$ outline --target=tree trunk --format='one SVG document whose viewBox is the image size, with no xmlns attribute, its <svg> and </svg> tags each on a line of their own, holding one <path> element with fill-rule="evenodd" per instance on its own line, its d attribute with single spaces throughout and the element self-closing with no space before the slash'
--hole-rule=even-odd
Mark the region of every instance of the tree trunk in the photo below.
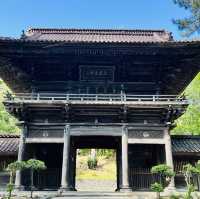
<svg viewBox="0 0 200 199">
<path fill-rule="evenodd" d="M 10 175 L 10 184 L 13 184 L 13 172 L 11 170 Z"/>
<path fill-rule="evenodd" d="M 31 194 L 30 198 L 33 198 L 33 178 L 34 172 L 32 168 L 31 171 Z"/>
<path fill-rule="evenodd" d="M 8 199 L 10 199 L 12 195 L 12 190 L 10 186 L 14 185 L 13 184 L 13 173 L 14 172 L 10 171 L 10 176 L 9 185 L 6 186 L 9 186 L 8 193 Z"/>
<path fill-rule="evenodd" d="M 160 199 L 160 192 L 157 192 L 157 199 Z"/>
<path fill-rule="evenodd" d="M 96 153 L 96 149 L 91 149 L 90 154 L 89 162 L 88 163 L 90 164 L 87 166 L 91 169 L 96 169 L 97 165 Z"/>
<path fill-rule="evenodd" d="M 96 158 L 96 149 L 91 149 L 91 153 L 90 156 L 92 160 L 95 160 Z"/>
</svg>

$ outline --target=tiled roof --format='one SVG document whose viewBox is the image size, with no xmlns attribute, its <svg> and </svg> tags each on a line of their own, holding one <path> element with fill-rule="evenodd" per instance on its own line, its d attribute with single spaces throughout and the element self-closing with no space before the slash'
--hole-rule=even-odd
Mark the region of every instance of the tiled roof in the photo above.
<svg viewBox="0 0 200 199">
<path fill-rule="evenodd" d="M 15 38 L 8 37 L 4 37 L 0 36 L 0 40 L 10 40 Z"/>
<path fill-rule="evenodd" d="M 195 136 L 179 135 L 175 135 L 177 136 L 172 136 L 172 149 L 173 153 L 200 153 L 200 136 Z M 19 136 L 17 135 L 1 135 L 0 133 L 0 155 L 7 155 L 11 154 L 13 155 L 17 155 L 18 148 L 19 142 Z"/>
<path fill-rule="evenodd" d="M 200 153 L 200 136 L 181 135 L 175 135 L 177 136 L 172 136 L 172 143 L 173 149 L 173 153 L 188 153 L 186 152 L 191 153 Z"/>
<path fill-rule="evenodd" d="M 171 33 L 164 30 L 138 30 L 128 29 L 130 30 L 122 29 L 46 29 L 32 28 L 28 30 L 27 30 L 23 36 L 22 34 L 22 38 L 26 41 L 59 41 L 77 43 L 75 42 L 94 43 L 135 43 L 156 42 L 163 42 L 172 41 L 173 39 Z"/>
<path fill-rule="evenodd" d="M 17 135 L 8 135 L 0 134 L 0 155 L 17 155 L 18 148 L 19 142 L 19 136 Z"/>
</svg>

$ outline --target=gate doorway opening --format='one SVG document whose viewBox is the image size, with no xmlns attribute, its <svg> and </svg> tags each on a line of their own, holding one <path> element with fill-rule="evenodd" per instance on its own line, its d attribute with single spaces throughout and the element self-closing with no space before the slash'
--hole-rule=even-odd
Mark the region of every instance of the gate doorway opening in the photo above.
<svg viewBox="0 0 200 199">
<path fill-rule="evenodd" d="M 72 137 L 72 144 L 74 148 L 75 146 L 76 152 L 76 157 L 74 163 L 75 169 L 74 181 L 75 189 L 78 191 L 106 191 L 110 192 L 115 191 L 119 188 L 120 174 L 120 151 L 121 141 L 120 137 L 104 136 L 83 136 L 81 137 Z"/>
<path fill-rule="evenodd" d="M 112 149 L 79 149 L 77 150 L 76 171 L 76 187 L 77 191 L 115 191 L 117 187 L 117 173 L 116 154 L 116 150 Z"/>
</svg>

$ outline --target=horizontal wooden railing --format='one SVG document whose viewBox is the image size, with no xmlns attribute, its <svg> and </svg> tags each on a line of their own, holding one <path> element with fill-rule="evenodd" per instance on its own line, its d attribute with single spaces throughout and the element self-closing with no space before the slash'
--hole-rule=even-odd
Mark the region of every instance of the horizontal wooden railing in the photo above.
<svg viewBox="0 0 200 199">
<path fill-rule="evenodd" d="M 13 95 L 8 94 L 5 96 L 5 100 L 8 101 L 59 101 L 68 101 L 66 102 L 74 101 L 87 102 L 91 101 L 102 102 L 186 102 L 186 100 L 182 97 L 174 95 L 140 95 L 120 94 L 75 94 L 55 93 L 17 93 Z"/>
</svg>

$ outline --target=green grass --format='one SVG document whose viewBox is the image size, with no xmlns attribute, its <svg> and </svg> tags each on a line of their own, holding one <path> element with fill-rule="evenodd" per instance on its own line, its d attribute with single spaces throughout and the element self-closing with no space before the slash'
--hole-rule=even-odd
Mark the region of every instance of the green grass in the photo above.
<svg viewBox="0 0 200 199">
<path fill-rule="evenodd" d="M 77 159 L 77 167 L 76 171 L 77 175 L 76 174 L 78 180 L 93 180 L 91 179 L 98 180 L 116 180 L 116 162 L 115 157 L 107 158 L 104 156 L 99 156 L 98 159 L 98 165 L 96 169 L 97 170 L 93 170 L 89 169 L 88 170 L 87 163 L 88 156 L 78 156 Z"/>
</svg>

